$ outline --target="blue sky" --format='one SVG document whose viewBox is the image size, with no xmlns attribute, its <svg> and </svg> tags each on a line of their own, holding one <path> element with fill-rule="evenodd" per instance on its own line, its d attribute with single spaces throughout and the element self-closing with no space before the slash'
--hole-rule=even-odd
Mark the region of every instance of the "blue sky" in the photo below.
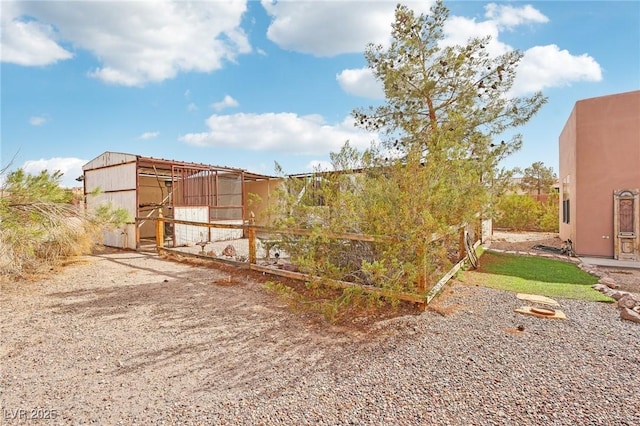
<svg viewBox="0 0 640 426">
<path fill-rule="evenodd" d="M 353 127 L 350 115 L 353 108 L 381 103 L 381 88 L 366 69 L 363 52 L 367 42 L 387 43 L 396 2 L 380 1 L 152 1 L 79 1 L 13 2 L 1 1 L 1 166 L 22 167 L 33 174 L 44 168 L 65 172 L 63 184 L 73 187 L 83 164 L 108 150 L 162 158 L 243 168 L 253 172 L 274 174 L 274 161 L 280 163 L 286 173 L 302 173 L 328 161 L 330 151 L 337 151 L 345 141 L 364 149 L 378 136 Z M 489 49 L 497 54 L 513 48 L 525 52 L 513 92 L 524 96 L 540 89 L 550 99 L 539 114 L 518 131 L 525 137 L 522 150 L 505 160 L 503 167 L 525 167 L 538 160 L 558 171 L 558 136 L 577 100 L 640 89 L 640 2 L 592 1 L 493 2 L 453 1 L 444 3 L 452 10 L 445 31 L 449 42 L 463 41 L 470 36 L 492 35 L 494 39 Z M 419 12 L 428 12 L 431 1 L 406 3 Z"/>
</svg>

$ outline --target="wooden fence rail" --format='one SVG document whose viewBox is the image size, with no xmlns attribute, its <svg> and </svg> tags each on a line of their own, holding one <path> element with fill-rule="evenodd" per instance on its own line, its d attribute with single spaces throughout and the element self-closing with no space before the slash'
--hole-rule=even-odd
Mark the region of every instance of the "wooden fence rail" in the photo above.
<svg viewBox="0 0 640 426">
<path fill-rule="evenodd" d="M 415 303 L 423 308 L 427 305 L 462 266 L 470 260 L 470 254 L 465 243 L 468 224 L 457 227 L 450 226 L 450 230 L 459 232 L 459 260 L 436 284 L 428 293 L 426 287 L 426 276 L 418 277 L 417 293 L 406 293 L 394 292 L 377 287 L 324 278 L 296 272 L 260 266 L 257 261 L 257 245 L 258 235 L 288 235 L 309 236 L 318 235 L 315 231 L 299 229 L 278 229 L 246 223 L 242 224 L 234 224 L 199 222 L 189 221 L 163 217 L 160 213 L 158 217 L 143 218 L 148 221 L 156 221 L 156 244 L 160 253 L 174 252 L 164 247 L 164 224 L 169 223 L 212 228 L 235 229 L 242 229 L 248 240 L 249 250 L 248 260 L 250 269 L 261 272 L 306 281 L 321 280 L 328 285 L 340 288 L 358 288 L 366 292 L 384 297 L 390 297 Z M 399 241 L 396 237 L 348 233 L 324 232 L 320 235 L 325 238 L 369 242 L 390 242 Z M 447 235 L 432 234 L 429 243 L 437 241 L 443 238 Z M 475 256 L 475 250 L 481 242 L 477 237 L 475 242 L 472 246 Z M 182 256 L 195 256 L 192 254 L 181 252 L 175 252 Z M 474 228 L 476 237 L 480 235 L 478 225 Z M 194 255 L 200 258 L 204 256 Z"/>
</svg>

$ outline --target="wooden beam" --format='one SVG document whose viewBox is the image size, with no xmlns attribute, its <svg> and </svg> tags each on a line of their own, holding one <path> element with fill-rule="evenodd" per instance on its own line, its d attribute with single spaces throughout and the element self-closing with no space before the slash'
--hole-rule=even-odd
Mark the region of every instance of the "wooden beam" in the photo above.
<svg viewBox="0 0 640 426">
<path fill-rule="evenodd" d="M 267 273 L 274 275 L 290 278 L 302 281 L 311 281 L 318 280 L 329 286 L 340 288 L 355 288 L 360 289 L 365 292 L 388 298 L 394 298 L 411 302 L 423 304 L 425 301 L 425 296 L 420 294 L 412 293 L 399 293 L 367 285 L 361 285 L 344 281 L 336 280 L 313 276 L 308 274 L 277 269 L 251 264 L 250 269 L 260 272 Z"/>
<path fill-rule="evenodd" d="M 229 265 L 241 268 L 247 268 L 248 264 L 247 262 L 241 262 L 228 259 L 219 258 L 195 253 L 184 252 L 176 249 L 172 249 L 163 247 L 158 247 L 157 251 L 159 255 L 167 255 L 171 256 L 180 257 L 195 258 L 210 261 L 214 263 L 218 263 L 226 266 L 230 266 Z"/>
<path fill-rule="evenodd" d="M 430 302 L 441 290 L 445 285 L 453 276 L 464 264 L 468 259 L 468 254 L 455 265 L 454 265 L 449 272 L 443 276 L 429 292 L 426 297 L 426 304 L 430 303 Z M 473 246 L 473 250 L 476 250 L 480 243 L 479 239 Z"/>
</svg>

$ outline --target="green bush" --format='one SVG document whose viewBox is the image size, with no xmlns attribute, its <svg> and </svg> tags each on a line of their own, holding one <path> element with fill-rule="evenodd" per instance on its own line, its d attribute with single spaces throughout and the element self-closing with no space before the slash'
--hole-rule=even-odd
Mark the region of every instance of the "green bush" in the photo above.
<svg viewBox="0 0 640 426">
<path fill-rule="evenodd" d="M 496 227 L 510 229 L 515 231 L 532 230 L 537 229 L 541 208 L 540 204 L 530 196 L 526 195 L 509 194 L 500 198 L 497 207 Z"/>
<path fill-rule="evenodd" d="M 540 215 L 538 221 L 538 227 L 540 231 L 553 232 L 559 232 L 559 206 L 558 204 L 559 196 L 556 192 L 548 195 L 548 200 L 540 205 Z"/>
<path fill-rule="evenodd" d="M 496 207 L 496 215 L 494 224 L 496 228 L 503 228 L 518 231 L 534 231 L 557 232 L 559 227 L 558 198 L 558 194 L 549 194 L 546 202 L 540 202 L 529 195 L 510 194 L 501 197 Z"/>
</svg>

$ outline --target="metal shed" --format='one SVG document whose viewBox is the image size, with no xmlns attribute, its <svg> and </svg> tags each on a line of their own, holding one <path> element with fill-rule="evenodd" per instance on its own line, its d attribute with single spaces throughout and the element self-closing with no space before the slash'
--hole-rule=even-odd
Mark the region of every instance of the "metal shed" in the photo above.
<svg viewBox="0 0 640 426">
<path fill-rule="evenodd" d="M 164 217 L 199 222 L 242 224 L 248 217 L 247 204 L 250 192 L 268 194 L 271 177 L 248 172 L 242 169 L 162 159 L 131 154 L 111 152 L 105 152 L 83 166 L 85 204 L 89 211 L 103 204 L 125 209 L 132 221 L 118 229 L 106 231 L 103 236 L 103 245 L 121 248 L 139 249 L 142 241 L 155 239 L 154 219 L 161 211 Z M 209 229 L 187 225 L 176 225 L 168 230 L 175 246 L 189 241 L 210 240 Z M 227 231 L 237 233 L 242 231 L 231 229 Z"/>
</svg>

